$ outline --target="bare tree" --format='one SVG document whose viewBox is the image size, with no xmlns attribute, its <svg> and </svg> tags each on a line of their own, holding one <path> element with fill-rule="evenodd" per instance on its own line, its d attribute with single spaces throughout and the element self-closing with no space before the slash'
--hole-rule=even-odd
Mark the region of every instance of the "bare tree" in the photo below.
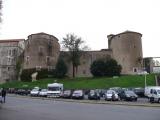
<svg viewBox="0 0 160 120">
<path fill-rule="evenodd" d="M 87 47 L 83 45 L 84 43 L 84 42 L 81 38 L 76 36 L 77 35 L 71 34 L 67 34 L 65 39 L 64 37 L 62 42 L 63 46 L 63 47 L 67 49 L 69 54 L 68 57 L 69 55 L 69 60 L 71 61 L 72 65 L 72 71 L 73 69 L 72 74 L 72 76 L 75 77 L 75 69 L 76 71 L 79 65 L 80 65 L 80 61 L 81 53 L 83 50 L 87 48 Z"/>
<path fill-rule="evenodd" d="M 1 9 L 2 11 L 2 0 L 0 0 L 0 22 L 2 21 L 2 17 L 1 19 L 2 14 Z"/>
</svg>

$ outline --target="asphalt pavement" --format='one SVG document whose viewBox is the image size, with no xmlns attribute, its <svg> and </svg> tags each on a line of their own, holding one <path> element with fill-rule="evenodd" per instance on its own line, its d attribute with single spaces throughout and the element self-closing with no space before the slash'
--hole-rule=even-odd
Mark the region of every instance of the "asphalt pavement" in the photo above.
<svg viewBox="0 0 160 120">
<path fill-rule="evenodd" d="M 154 107 L 147 107 L 127 106 L 112 105 L 106 104 L 92 104 L 84 103 L 68 102 L 60 101 L 48 100 L 36 99 L 32 99 L 28 97 L 15 97 L 11 96 L 13 97 L 7 97 L 6 103 L 1 105 L 0 106 L 0 120 L 160 120 L 160 108 Z"/>
</svg>

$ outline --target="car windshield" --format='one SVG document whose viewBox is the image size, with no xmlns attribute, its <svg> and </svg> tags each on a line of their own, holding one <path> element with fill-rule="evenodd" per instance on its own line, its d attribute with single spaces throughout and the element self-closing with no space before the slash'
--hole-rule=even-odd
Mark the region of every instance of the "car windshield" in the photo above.
<svg viewBox="0 0 160 120">
<path fill-rule="evenodd" d="M 51 91 L 59 91 L 61 89 L 58 87 L 48 87 L 48 90 Z"/>
<path fill-rule="evenodd" d="M 72 92 L 70 90 L 66 90 L 65 92 L 64 90 L 64 94 L 70 94 Z"/>
<path fill-rule="evenodd" d="M 116 92 L 112 90 L 110 90 L 106 92 L 108 93 L 106 94 L 111 94 Z"/>
<path fill-rule="evenodd" d="M 81 91 L 74 91 L 74 94 L 81 94 Z"/>
<path fill-rule="evenodd" d="M 92 90 L 91 89 L 90 94 L 95 94 L 95 92 L 96 91 Z"/>
<path fill-rule="evenodd" d="M 134 95 L 135 93 L 132 91 L 125 91 L 126 94 Z"/>
<path fill-rule="evenodd" d="M 40 89 L 34 89 L 31 91 L 38 91 Z"/>
<path fill-rule="evenodd" d="M 42 89 L 41 92 L 47 92 L 47 89 Z"/>
<path fill-rule="evenodd" d="M 157 90 L 157 93 L 160 94 L 160 90 Z"/>
</svg>

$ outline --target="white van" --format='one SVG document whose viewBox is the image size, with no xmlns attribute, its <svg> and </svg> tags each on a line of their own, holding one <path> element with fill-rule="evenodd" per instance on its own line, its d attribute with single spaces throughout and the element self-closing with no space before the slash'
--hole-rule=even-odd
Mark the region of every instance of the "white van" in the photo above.
<svg viewBox="0 0 160 120">
<path fill-rule="evenodd" d="M 145 88 L 144 95 L 149 98 L 152 96 L 152 93 L 151 93 L 153 89 L 156 90 L 160 90 L 160 86 L 148 86 L 146 87 Z"/>
<path fill-rule="evenodd" d="M 47 98 L 48 97 L 60 97 L 62 95 L 63 91 L 63 84 L 57 83 L 51 83 L 53 84 L 48 84 Z"/>
<path fill-rule="evenodd" d="M 147 86 L 149 87 L 145 87 L 145 96 L 148 97 L 150 102 L 160 102 L 160 86 Z"/>
</svg>

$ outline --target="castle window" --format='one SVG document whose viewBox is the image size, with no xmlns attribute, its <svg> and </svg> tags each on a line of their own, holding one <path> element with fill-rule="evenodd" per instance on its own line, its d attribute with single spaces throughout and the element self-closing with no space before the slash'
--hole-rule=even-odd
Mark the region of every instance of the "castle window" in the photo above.
<svg viewBox="0 0 160 120">
<path fill-rule="evenodd" d="M 86 61 L 81 62 L 84 64 L 86 64 Z"/>
<path fill-rule="evenodd" d="M 11 56 L 12 54 L 12 50 L 8 50 L 8 55 Z"/>
<path fill-rule="evenodd" d="M 48 42 L 48 55 L 50 55 L 51 57 L 52 53 L 52 47 L 53 49 L 52 41 L 50 39 Z"/>
<path fill-rule="evenodd" d="M 41 71 L 41 66 L 36 66 L 36 71 Z"/>
<path fill-rule="evenodd" d="M 12 54 L 14 56 L 15 56 L 17 51 L 15 50 L 17 49 L 13 49 Z"/>
<path fill-rule="evenodd" d="M 50 61 L 50 57 L 48 56 L 46 56 L 46 62 L 48 65 Z"/>
<path fill-rule="evenodd" d="M 7 67 L 7 71 L 10 71 L 10 67 Z"/>
<path fill-rule="evenodd" d="M 133 72 L 135 73 L 139 70 L 137 68 L 133 68 Z"/>
<path fill-rule="evenodd" d="M 8 61 L 7 61 L 9 65 L 11 63 L 11 59 L 12 58 L 8 57 Z"/>
<path fill-rule="evenodd" d="M 26 59 L 26 63 L 29 63 L 29 56 L 27 56 Z"/>
<path fill-rule="evenodd" d="M 48 66 L 48 71 L 52 71 L 56 68 L 54 66 Z"/>
<path fill-rule="evenodd" d="M 43 54 L 43 47 L 41 46 L 39 46 L 39 55 L 42 56 Z"/>
<path fill-rule="evenodd" d="M 86 70 L 83 70 L 83 74 L 86 74 Z"/>
<path fill-rule="evenodd" d="M 134 47 L 135 48 L 136 48 L 135 44 Z"/>
</svg>

